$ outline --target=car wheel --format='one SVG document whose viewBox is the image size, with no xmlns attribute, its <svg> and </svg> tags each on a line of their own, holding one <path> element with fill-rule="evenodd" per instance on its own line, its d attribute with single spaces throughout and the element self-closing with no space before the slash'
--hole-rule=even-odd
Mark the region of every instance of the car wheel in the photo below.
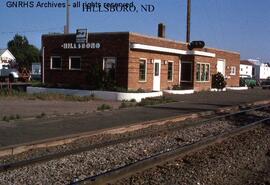
<svg viewBox="0 0 270 185">
<path fill-rule="evenodd" d="M 13 75 L 11 73 L 9 76 L 9 82 L 14 82 L 15 79 Z"/>
</svg>

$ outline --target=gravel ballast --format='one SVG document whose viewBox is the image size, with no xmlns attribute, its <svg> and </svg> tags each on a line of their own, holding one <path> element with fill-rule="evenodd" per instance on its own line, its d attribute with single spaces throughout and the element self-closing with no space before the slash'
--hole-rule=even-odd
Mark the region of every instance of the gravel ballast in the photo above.
<svg viewBox="0 0 270 185">
<path fill-rule="evenodd" d="M 148 170 L 118 181 L 114 184 L 121 185 L 132 184 L 136 185 L 147 184 L 159 184 L 168 185 L 175 184 L 188 185 L 192 184 L 199 185 L 264 185 L 270 185 L 270 126 L 265 126 L 265 127 L 251 131 L 232 138 L 221 143 L 207 148 L 201 151 L 167 163 Z"/>
<path fill-rule="evenodd" d="M 236 128 L 238 124 L 231 120 L 214 120 L 214 121 L 195 126 L 179 128 L 177 129 L 165 130 L 162 132 L 156 128 L 159 132 L 140 138 L 129 140 L 129 141 L 95 149 L 88 151 L 56 159 L 22 167 L 13 170 L 5 171 L 0 173 L 0 184 L 6 185 L 23 184 L 67 184 L 76 178 L 77 179 L 82 180 L 87 177 L 99 174 L 145 158 L 161 152 L 170 150 L 180 146 L 184 146 L 201 140 L 204 138 L 217 135 L 231 130 Z M 41 155 L 45 150 L 41 150 L 39 151 L 31 152 L 9 158 L 2 158 L 1 161 L 4 164 L 10 161 L 23 159 L 31 157 L 34 155 Z M 76 147 L 79 142 L 84 142 L 88 144 L 102 142 L 105 136 L 99 136 L 95 140 L 87 141 L 86 139 L 78 141 L 74 144 L 54 148 L 53 151 L 65 150 L 68 148 Z M 248 144 L 239 140 L 239 146 L 244 147 Z M 190 160 L 187 158 L 184 163 L 190 164 Z M 151 130 L 155 130 L 155 128 L 148 128 L 149 134 Z M 114 139 L 114 136 L 109 136 L 108 139 Z M 165 129 L 168 125 L 160 127 Z M 228 160 L 228 162 L 233 162 L 232 160 Z M 266 117 L 264 113 L 262 117 Z M 141 182 L 139 178 L 139 185 Z M 116 138 L 121 136 L 117 135 Z M 170 127 L 173 128 L 172 124 Z M 252 114 L 257 114 L 256 112 Z M 141 131 L 136 131 L 136 133 Z"/>
</svg>

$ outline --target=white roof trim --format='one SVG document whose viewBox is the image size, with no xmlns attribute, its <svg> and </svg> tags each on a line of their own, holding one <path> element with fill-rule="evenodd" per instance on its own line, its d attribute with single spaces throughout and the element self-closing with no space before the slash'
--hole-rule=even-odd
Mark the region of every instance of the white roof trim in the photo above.
<svg viewBox="0 0 270 185">
<path fill-rule="evenodd" d="M 131 49 L 138 49 L 143 50 L 154 51 L 168 53 L 183 55 L 195 55 L 202 56 L 213 57 L 213 59 L 216 55 L 217 54 L 213 53 L 198 51 L 189 51 L 177 49 L 162 47 L 147 45 L 135 43 L 131 43 L 130 46 Z"/>
<path fill-rule="evenodd" d="M 155 51 L 167 53 L 171 53 L 176 54 L 185 55 L 188 53 L 184 50 L 182 50 L 169 48 L 154 46 L 141 44 L 133 43 L 132 45 L 131 43 L 131 48 L 134 49 L 139 49 L 144 50 Z"/>
<path fill-rule="evenodd" d="M 216 57 L 216 54 L 214 53 L 199 51 L 187 51 L 188 55 L 196 55 L 201 56 L 212 57 L 212 58 Z"/>
</svg>

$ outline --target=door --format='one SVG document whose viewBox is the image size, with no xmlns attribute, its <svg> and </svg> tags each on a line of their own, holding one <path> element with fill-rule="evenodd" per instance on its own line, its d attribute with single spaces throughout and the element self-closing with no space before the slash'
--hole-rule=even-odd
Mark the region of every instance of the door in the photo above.
<svg viewBox="0 0 270 185">
<path fill-rule="evenodd" d="M 226 64 L 225 66 L 225 60 L 218 60 L 217 63 L 217 72 L 221 72 L 219 73 L 223 74 L 224 78 L 225 76 L 225 68 Z"/>
<path fill-rule="evenodd" d="M 153 91 L 160 91 L 161 77 L 161 60 L 154 60 L 154 72 L 153 76 L 154 74 L 153 81 Z"/>
</svg>

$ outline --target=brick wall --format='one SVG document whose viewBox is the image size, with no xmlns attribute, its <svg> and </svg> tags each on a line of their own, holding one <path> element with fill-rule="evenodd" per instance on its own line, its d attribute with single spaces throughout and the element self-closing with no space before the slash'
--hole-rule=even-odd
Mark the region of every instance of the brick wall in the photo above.
<svg viewBox="0 0 270 185">
<path fill-rule="evenodd" d="M 75 34 L 65 35 L 58 35 L 54 36 L 48 35 L 42 37 L 42 42 L 45 49 L 45 83 L 51 84 L 66 85 L 85 87 L 87 88 L 90 82 L 87 78 L 90 68 L 94 65 L 100 65 L 102 68 L 103 62 L 103 57 L 117 57 L 116 73 L 117 85 L 127 88 L 127 84 L 128 50 L 129 50 L 128 33 L 116 33 L 114 34 L 89 34 L 88 42 L 97 42 L 101 43 L 101 48 L 97 49 L 64 49 L 60 47 L 64 43 L 75 43 Z M 69 70 L 69 56 L 81 56 L 81 71 L 75 71 Z M 62 70 L 50 70 L 50 56 L 62 56 Z"/>
<path fill-rule="evenodd" d="M 128 86 L 133 88 L 137 88 L 141 87 L 150 90 L 153 86 L 153 65 L 151 64 L 148 65 L 148 78 L 146 83 L 139 83 L 138 78 L 139 58 L 170 60 L 175 61 L 174 70 L 174 79 L 173 83 L 166 82 L 167 76 L 167 65 L 162 65 L 161 85 L 161 89 L 166 89 L 175 85 L 179 84 L 179 61 L 189 61 L 193 62 L 193 84 L 195 91 L 210 90 L 211 86 L 212 75 L 217 73 L 217 59 L 224 59 L 226 62 L 226 80 L 228 86 L 239 86 L 239 75 L 240 57 L 240 53 L 226 51 L 210 48 L 204 48 L 202 49 L 195 49 L 195 50 L 208 52 L 215 53 L 216 57 L 214 58 L 202 56 L 180 56 L 176 55 L 153 52 L 137 51 L 131 50 L 129 54 L 129 77 Z M 137 34 L 131 32 L 129 39 L 130 43 L 137 43 L 155 46 L 185 50 L 187 50 L 187 46 L 185 43 L 177 42 L 169 40 L 162 38 L 150 37 Z M 206 63 L 210 63 L 210 78 L 208 82 L 196 82 L 196 62 Z M 230 75 L 230 70 L 231 66 L 236 66 L 236 75 Z"/>
<path fill-rule="evenodd" d="M 97 49 L 64 49 L 60 47 L 64 43 L 75 43 L 75 34 L 65 35 L 46 35 L 42 37 L 42 42 L 45 49 L 45 82 L 51 84 L 78 86 L 87 88 L 90 82 L 87 78 L 90 68 L 96 64 L 102 67 L 103 63 L 103 57 L 117 57 L 116 76 L 117 84 L 118 86 L 134 90 L 142 88 L 150 92 L 153 88 L 153 72 L 154 66 L 152 61 L 155 59 L 161 60 L 161 89 L 167 89 L 179 84 L 179 64 L 182 61 L 189 61 L 193 62 L 193 83 L 192 85 L 196 91 L 211 89 L 211 76 L 209 82 L 196 82 L 196 62 L 210 63 L 211 75 L 217 73 L 217 59 L 226 59 L 226 73 L 228 86 L 239 86 L 239 77 L 240 55 L 237 53 L 224 51 L 211 48 L 206 48 L 199 50 L 202 51 L 216 53 L 216 57 L 214 58 L 199 56 L 181 56 L 174 54 L 168 54 L 164 53 L 129 49 L 129 43 L 137 43 L 162 47 L 187 50 L 187 44 L 162 38 L 150 37 L 132 33 L 122 32 L 117 33 L 105 33 L 89 34 L 89 42 L 97 42 L 101 43 L 101 48 Z M 139 82 L 139 58 L 143 58 L 147 59 L 147 78 L 146 82 Z M 69 56 L 81 56 L 81 71 L 75 71 L 69 70 Z M 50 70 L 50 56 L 62 56 L 62 70 Z M 168 82 L 168 61 L 173 61 L 174 63 L 173 82 Z M 230 66 L 236 66 L 236 75 L 234 76 L 230 75 Z"/>
</svg>

